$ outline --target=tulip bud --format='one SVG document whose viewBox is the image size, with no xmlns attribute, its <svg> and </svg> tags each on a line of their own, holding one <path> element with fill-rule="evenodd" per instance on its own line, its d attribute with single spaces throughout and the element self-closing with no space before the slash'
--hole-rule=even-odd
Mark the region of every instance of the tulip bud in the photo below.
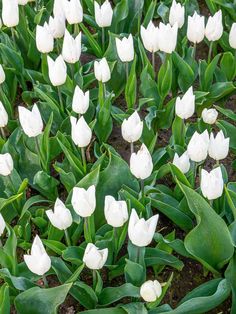
<svg viewBox="0 0 236 314">
<path fill-rule="evenodd" d="M 233 23 L 229 34 L 229 42 L 230 46 L 234 49 L 236 49 L 236 23 Z"/>
<path fill-rule="evenodd" d="M 112 21 L 113 11 L 111 5 L 108 0 L 107 0 L 100 6 L 95 0 L 94 4 L 95 18 L 96 22 L 99 27 L 108 27 L 111 25 Z"/>
<path fill-rule="evenodd" d="M 143 180 L 147 178 L 151 175 L 153 168 L 152 158 L 145 144 L 142 144 L 141 148 L 140 149 L 137 153 L 132 153 L 130 160 L 130 168 L 131 172 L 136 178 L 141 179 Z"/>
<path fill-rule="evenodd" d="M 144 282 L 141 287 L 140 290 L 140 294 L 144 301 L 149 302 L 153 302 L 161 296 L 162 292 L 162 287 L 160 283 L 156 280 L 152 281 L 153 280 L 149 280 L 145 282 Z"/>
<path fill-rule="evenodd" d="M 44 275 L 51 267 L 51 261 L 45 249 L 41 240 L 37 234 L 33 242 L 30 255 L 24 255 L 24 260 L 27 266 L 31 272 L 36 274 L 40 276 Z"/>
<path fill-rule="evenodd" d="M 54 38 L 57 39 L 62 38 L 64 36 L 65 30 L 65 19 L 59 15 L 54 17 L 50 16 L 49 21 L 49 25 L 50 31 Z"/>
<path fill-rule="evenodd" d="M 6 176 L 10 175 L 12 171 L 14 166 L 13 164 L 13 160 L 10 154 L 8 153 L 4 153 L 6 154 L 0 154 L 0 175 L 5 176 Z"/>
<path fill-rule="evenodd" d="M 210 140 L 208 152 L 210 157 L 218 161 L 223 159 L 227 157 L 229 150 L 229 143 L 230 139 L 229 138 L 225 138 L 223 133 L 222 130 L 216 135 L 215 139 L 213 133 L 210 134 Z"/>
<path fill-rule="evenodd" d="M 49 77 L 51 82 L 53 86 L 59 86 L 63 85 L 66 81 L 67 75 L 67 68 L 62 56 L 60 54 L 54 62 L 48 55 L 47 58 L 49 74 Z"/>
<path fill-rule="evenodd" d="M 191 117 L 194 113 L 195 109 L 195 96 L 193 93 L 193 89 L 191 86 L 180 100 L 180 97 L 177 97 L 176 102 L 175 109 L 177 117 L 178 116 L 182 119 L 187 119 Z"/>
<path fill-rule="evenodd" d="M 139 115 L 138 114 L 136 110 L 128 119 L 124 119 L 124 120 L 121 127 L 122 135 L 122 136 L 127 142 L 131 143 L 139 140 L 142 134 L 143 128 L 143 123 L 140 119 Z"/>
<path fill-rule="evenodd" d="M 166 25 L 162 23 L 160 23 L 159 26 L 159 37 L 158 35 L 159 41 L 159 47 L 160 51 L 167 53 L 171 53 L 175 50 L 177 42 L 178 26 L 178 25 L 179 24 L 175 23 L 172 28 L 170 24 L 168 24 Z"/>
<path fill-rule="evenodd" d="M 71 133 L 72 139 L 75 144 L 80 147 L 84 147 L 88 146 L 91 140 L 92 136 L 92 132 L 90 128 L 86 122 L 83 116 L 78 119 L 78 120 L 74 117 L 70 117 L 71 125 Z"/>
<path fill-rule="evenodd" d="M 19 23 L 19 14 L 18 1 L 16 0 L 2 0 L 2 20 L 4 25 L 8 27 L 14 27 L 18 25 Z"/>
<path fill-rule="evenodd" d="M 188 40 L 194 44 L 199 43 L 204 39 L 205 33 L 205 20 L 204 16 L 199 16 L 195 10 L 193 17 L 189 16 L 188 17 L 187 36 Z"/>
<path fill-rule="evenodd" d="M 153 216 L 146 221 L 145 222 L 144 218 L 139 219 L 139 218 L 134 208 L 132 211 L 130 217 L 128 228 L 128 235 L 131 242 L 135 245 L 139 247 L 141 247 L 148 246 L 152 241 L 156 228 L 159 216 L 158 214 Z"/>
<path fill-rule="evenodd" d="M 72 107 L 73 111 L 79 114 L 85 114 L 89 107 L 89 91 L 88 91 L 84 93 L 83 92 L 78 85 L 77 87 L 76 85 L 76 89 L 75 87 L 72 103 Z"/>
<path fill-rule="evenodd" d="M 0 237 L 2 235 L 5 229 L 6 225 L 5 221 L 2 215 L 0 213 Z"/>
<path fill-rule="evenodd" d="M 83 9 L 81 5 L 80 0 L 69 0 L 71 1 L 64 0 L 63 3 L 63 5 L 65 16 L 67 20 L 70 25 L 75 24 L 81 23 L 83 19 Z"/>
<path fill-rule="evenodd" d="M 205 34 L 206 38 L 210 41 L 216 41 L 220 39 L 223 33 L 222 15 L 222 11 L 220 10 L 213 15 L 215 16 L 210 16 L 206 25 Z"/>
<path fill-rule="evenodd" d="M 191 160 L 196 162 L 200 162 L 206 159 L 208 153 L 209 141 L 209 135 L 207 130 L 204 131 L 204 132 L 200 134 L 197 132 L 195 132 L 189 142 L 187 149 L 188 155 Z"/>
<path fill-rule="evenodd" d="M 124 37 L 123 39 L 116 38 L 116 44 L 117 52 L 119 57 L 122 62 L 129 62 L 133 60 L 134 58 L 134 51 L 133 38 L 131 34 L 130 34 L 128 38 Z"/>
<path fill-rule="evenodd" d="M 219 198 L 223 193 L 224 183 L 222 175 L 221 169 L 222 168 L 218 167 L 209 172 L 203 169 L 201 171 L 201 185 L 200 183 L 202 193 L 204 197 L 205 197 L 209 200 L 213 200 Z"/>
<path fill-rule="evenodd" d="M 88 268 L 93 270 L 97 270 L 102 268 L 106 262 L 107 260 L 108 254 L 108 250 L 107 248 L 100 250 L 93 244 L 92 243 L 88 243 L 86 247 L 85 252 L 83 257 L 83 261 Z"/>
<path fill-rule="evenodd" d="M 172 27 L 176 22 L 178 24 L 178 28 L 181 28 L 183 26 L 185 17 L 185 10 L 184 6 L 181 6 L 181 4 L 175 2 L 177 1 L 173 0 L 172 5 L 170 9 L 169 18 L 169 22 Z"/>
<path fill-rule="evenodd" d="M 29 137 L 35 137 L 42 133 L 43 131 L 43 123 L 40 112 L 36 104 L 35 103 L 31 111 L 21 106 L 18 107 L 19 115 L 19 120 L 25 134 Z"/>
<path fill-rule="evenodd" d="M 0 126 L 1 128 L 6 126 L 8 123 L 8 116 L 7 112 L 4 107 L 1 101 L 0 102 Z"/>
<path fill-rule="evenodd" d="M 104 212 L 107 223 L 113 227 L 115 227 L 114 228 L 123 226 L 124 224 L 128 219 L 128 214 L 127 205 L 125 201 L 116 201 L 115 198 L 109 195 L 105 197 L 105 205 Z"/>
<path fill-rule="evenodd" d="M 71 203 L 73 207 L 73 208 L 78 215 L 85 218 L 91 216 L 95 210 L 96 204 L 95 186 L 93 185 L 86 190 L 83 188 L 74 187 L 73 190 Z"/>
<path fill-rule="evenodd" d="M 159 50 L 159 46 L 158 35 L 159 31 L 158 27 L 155 27 L 151 20 L 146 29 L 142 26 L 141 27 L 141 33 L 140 31 L 141 36 L 145 49 L 152 53 L 157 51 Z"/>
<path fill-rule="evenodd" d="M 54 227 L 59 229 L 61 230 L 65 230 L 71 226 L 72 222 L 73 222 L 71 213 L 69 209 L 67 209 L 63 202 L 58 198 L 57 197 L 54 208 L 54 212 L 51 210 L 47 210 L 46 213 L 51 223 Z"/>
<path fill-rule="evenodd" d="M 107 62 L 106 58 L 103 58 L 99 61 L 95 61 L 94 64 L 94 73 L 97 80 L 102 82 L 103 83 L 104 83 L 110 80 L 111 76 L 111 74 L 109 66 Z"/>
<path fill-rule="evenodd" d="M 60 18 L 65 20 L 65 14 L 64 10 L 63 3 L 64 0 L 54 0 L 53 9 L 53 13 L 54 17 Z"/>
<path fill-rule="evenodd" d="M 175 153 L 173 161 L 173 163 L 178 169 L 184 173 L 184 174 L 188 172 L 190 168 L 190 161 L 188 155 L 188 153 L 187 152 L 183 153 L 180 157 L 177 153 Z"/>
<path fill-rule="evenodd" d="M 66 29 L 63 43 L 62 52 L 63 59 L 67 62 L 73 64 L 80 60 L 79 59 L 81 54 L 81 32 L 79 33 L 75 39 L 70 34 Z"/>
<path fill-rule="evenodd" d="M 36 45 L 38 50 L 42 53 L 48 53 L 52 51 L 53 51 L 54 45 L 54 39 L 51 31 L 49 26 L 46 21 L 43 26 L 37 25 L 36 30 Z"/>
<path fill-rule="evenodd" d="M 1 64 L 0 65 L 0 84 L 2 84 L 5 80 L 5 73 L 3 68 Z"/>
<path fill-rule="evenodd" d="M 216 109 L 209 109 L 209 110 L 205 108 L 202 112 L 202 118 L 205 123 L 210 124 L 214 124 L 216 122 L 218 115 L 218 113 Z"/>
</svg>

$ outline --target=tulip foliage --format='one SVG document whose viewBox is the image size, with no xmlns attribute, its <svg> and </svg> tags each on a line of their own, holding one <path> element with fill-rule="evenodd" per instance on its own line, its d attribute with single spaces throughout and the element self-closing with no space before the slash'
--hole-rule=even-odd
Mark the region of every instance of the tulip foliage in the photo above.
<svg viewBox="0 0 236 314">
<path fill-rule="evenodd" d="M 197 1 L 113 0 L 0 0 L 0 68 L 0 314 L 16 312 L 20 314 L 66 313 L 70 303 L 75 312 L 90 314 L 98 312 L 110 314 L 154 313 L 198 314 L 207 313 L 214 309 L 227 311 L 219 305 L 229 300 L 231 314 L 236 313 L 236 183 L 235 179 L 236 127 L 235 99 L 236 89 L 236 5 L 231 1 L 206 1 L 203 11 Z M 194 278 L 203 273 L 205 280 L 196 280 L 199 286 L 191 285 L 192 278 L 184 277 L 187 290 L 174 303 L 170 296 L 178 294 L 178 283 L 188 261 L 197 266 L 198 273 L 191 272 Z"/>
</svg>

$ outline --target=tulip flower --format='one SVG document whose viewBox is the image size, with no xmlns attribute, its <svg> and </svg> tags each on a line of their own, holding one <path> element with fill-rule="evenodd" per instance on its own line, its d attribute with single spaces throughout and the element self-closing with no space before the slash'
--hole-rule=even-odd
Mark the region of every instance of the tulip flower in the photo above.
<svg viewBox="0 0 236 314">
<path fill-rule="evenodd" d="M 92 136 L 92 132 L 90 128 L 86 122 L 83 116 L 78 119 L 78 120 L 74 117 L 70 117 L 71 125 L 71 133 L 72 139 L 75 144 L 81 148 L 81 147 L 85 147 L 88 146 L 91 140 Z"/>
<path fill-rule="evenodd" d="M 73 208 L 78 215 L 85 218 L 91 216 L 95 210 L 96 204 L 95 185 L 91 185 L 87 190 L 83 188 L 75 187 L 73 189 L 71 204 L 72 204 Z"/>
<path fill-rule="evenodd" d="M 3 68 L 1 64 L 0 65 L 0 84 L 2 84 L 5 80 L 6 76 L 5 78 L 5 73 Z"/>
<path fill-rule="evenodd" d="M 170 23 L 166 25 L 162 23 L 160 23 L 159 26 L 159 37 L 158 35 L 159 41 L 159 45 L 160 51 L 170 54 L 171 53 L 175 50 L 177 42 L 178 26 L 178 24 L 176 23 L 171 27 Z"/>
<path fill-rule="evenodd" d="M 65 14 L 63 4 L 64 0 L 54 0 L 53 7 L 53 13 L 54 17 L 61 18 L 65 20 Z"/>
<path fill-rule="evenodd" d="M 140 290 L 140 294 L 144 301 L 149 302 L 153 302 L 161 296 L 162 292 L 162 287 L 160 283 L 156 280 L 152 281 L 153 280 L 149 280 L 145 282 L 144 282 L 141 287 Z"/>
<path fill-rule="evenodd" d="M 53 86 L 59 86 L 63 85 L 66 81 L 67 73 L 67 68 L 62 56 L 60 54 L 54 62 L 48 55 L 47 58 L 49 74 L 49 77 L 51 82 Z"/>
<path fill-rule="evenodd" d="M 2 215 L 0 213 L 0 237 L 2 235 L 5 229 L 6 225 L 5 221 Z"/>
<path fill-rule="evenodd" d="M 43 123 L 40 112 L 36 104 L 35 103 L 31 111 L 21 106 L 18 107 L 19 115 L 19 120 L 25 134 L 29 137 L 36 137 L 41 134 L 43 133 Z"/>
<path fill-rule="evenodd" d="M 209 135 L 207 130 L 204 131 L 204 132 L 200 134 L 197 132 L 195 132 L 189 142 L 187 149 L 188 155 L 191 160 L 195 162 L 200 162 L 206 159 L 208 153 L 209 141 Z"/>
<path fill-rule="evenodd" d="M 48 53 L 52 51 L 53 51 L 54 45 L 54 40 L 53 35 L 49 26 L 47 22 L 45 22 L 43 26 L 37 25 L 36 28 L 36 45 L 38 50 L 42 53 Z"/>
<path fill-rule="evenodd" d="M 66 29 L 63 43 L 62 52 L 63 59 L 67 62 L 71 64 L 73 64 L 80 60 L 79 59 L 81 54 L 81 32 L 79 33 L 75 39 L 70 34 Z"/>
<path fill-rule="evenodd" d="M 216 122 L 218 115 L 218 113 L 216 109 L 209 109 L 209 110 L 205 108 L 202 112 L 202 115 L 201 115 L 204 122 L 208 124 L 214 124 Z"/>
<path fill-rule="evenodd" d="M 56 39 L 62 38 L 64 35 L 66 26 L 65 23 L 65 19 L 59 15 L 57 15 L 54 17 L 50 16 L 48 26 L 49 24 L 50 33 L 51 31 L 52 36 Z"/>
<path fill-rule="evenodd" d="M 21 5 L 26 5 L 28 2 L 28 0 L 18 0 L 18 4 Z"/>
<path fill-rule="evenodd" d="M 176 153 L 175 153 L 173 161 L 173 163 L 178 169 L 184 173 L 184 174 L 188 172 L 190 168 L 190 161 L 188 155 L 188 154 L 189 153 L 185 152 L 180 156 Z"/>
<path fill-rule="evenodd" d="M 58 198 L 57 199 L 54 206 L 54 211 L 52 210 L 47 210 L 46 213 L 52 225 L 56 228 L 60 230 L 65 230 L 71 226 L 73 221 L 71 213 L 69 209 L 67 209 L 63 202 Z"/>
<path fill-rule="evenodd" d="M 100 6 L 95 0 L 94 4 L 95 18 L 95 20 L 98 26 L 102 28 L 111 26 L 112 21 L 113 11 L 111 5 L 108 0 L 107 0 Z"/>
<path fill-rule="evenodd" d="M 2 0 L 2 20 L 4 25 L 8 27 L 14 27 L 18 25 L 19 23 L 19 14 L 18 1 L 16 0 Z"/>
<path fill-rule="evenodd" d="M 234 49 L 236 49 L 236 23 L 233 23 L 229 34 L 229 42 L 230 46 Z"/>
<path fill-rule="evenodd" d="M 209 200 L 213 200 L 219 198 L 223 193 L 224 183 L 222 175 L 221 169 L 222 168 L 218 167 L 209 172 L 203 169 L 201 171 L 201 185 L 200 183 L 202 193 L 204 197 L 205 197 Z"/>
<path fill-rule="evenodd" d="M 195 44 L 199 43 L 204 39 L 205 33 L 205 20 L 204 16 L 199 16 L 195 10 L 193 17 L 189 16 L 188 17 L 187 36 L 188 40 L 193 43 Z"/>
<path fill-rule="evenodd" d="M 227 157 L 229 150 L 229 143 L 230 139 L 229 138 L 225 138 L 222 130 L 216 135 L 215 139 L 213 133 L 210 134 L 210 140 L 208 152 L 209 152 L 209 156 L 217 161 L 221 160 Z"/>
<path fill-rule="evenodd" d="M 0 102 L 0 128 L 1 128 L 5 127 L 8 123 L 8 115 L 6 110 L 3 105 L 1 101 Z"/>
<path fill-rule="evenodd" d="M 75 24 L 81 23 L 83 19 L 83 9 L 81 5 L 80 0 L 63 0 L 63 7 L 66 19 L 70 25 Z"/>
<path fill-rule="evenodd" d="M 123 39 L 116 38 L 116 45 L 117 53 L 121 61 L 126 63 L 132 61 L 134 58 L 134 51 L 133 38 L 131 33 L 128 37 L 129 38 L 124 37 Z"/>
<path fill-rule="evenodd" d="M 174 25 L 176 22 L 178 24 L 178 28 L 182 28 L 183 24 L 184 24 L 185 16 L 185 10 L 184 6 L 181 6 L 181 4 L 175 2 L 177 1 L 173 0 L 172 5 L 170 9 L 169 18 L 169 22 L 171 26 L 175 26 Z"/>
<path fill-rule="evenodd" d="M 158 214 L 153 216 L 147 220 L 145 222 L 144 218 L 139 219 L 139 218 L 134 208 L 132 210 L 129 221 L 128 230 L 128 235 L 131 242 L 135 245 L 139 247 L 144 247 L 149 245 L 152 241 L 156 228 L 159 216 Z"/>
<path fill-rule="evenodd" d="M 99 61 L 95 61 L 94 64 L 94 73 L 97 80 L 103 83 L 104 83 L 110 80 L 111 76 L 111 74 L 109 66 L 107 62 L 106 58 L 103 58 Z"/>
<path fill-rule="evenodd" d="M 108 224 L 115 228 L 123 226 L 124 224 L 128 219 L 128 212 L 127 205 L 125 201 L 116 201 L 114 197 L 109 195 L 105 197 L 105 205 L 104 212 L 106 220 Z"/>
<path fill-rule="evenodd" d="M 5 176 L 9 176 L 13 170 L 14 165 L 13 164 L 13 160 L 10 154 L 8 153 L 4 153 L 6 154 L 0 154 L 0 175 Z"/>
<path fill-rule="evenodd" d="M 24 255 L 24 260 L 27 266 L 31 272 L 41 276 L 48 272 L 51 267 L 51 261 L 45 249 L 41 240 L 37 234 L 33 242 L 30 255 Z"/>
<path fill-rule="evenodd" d="M 79 86 L 75 86 L 77 87 L 75 88 L 72 103 L 72 107 L 73 111 L 79 114 L 85 114 L 89 107 L 90 96 L 89 95 L 89 91 L 85 92 L 85 93 L 81 90 Z"/>
<path fill-rule="evenodd" d="M 141 30 L 140 32 L 141 36 L 145 49 L 152 53 L 152 63 L 154 70 L 155 68 L 155 52 L 159 50 L 159 44 L 158 35 L 159 31 L 158 27 L 154 27 L 156 26 L 150 21 L 146 29 L 142 26 L 141 25 Z"/>
<path fill-rule="evenodd" d="M 98 270 L 102 268 L 103 267 L 107 260 L 108 254 L 108 250 L 107 248 L 100 250 L 93 244 L 92 243 L 88 243 L 86 247 L 85 252 L 83 257 L 83 261 L 88 268 L 94 270 Z"/>
<path fill-rule="evenodd" d="M 223 33 L 222 15 L 222 11 L 220 10 L 213 15 L 215 16 L 210 16 L 208 19 L 205 30 L 205 35 L 207 39 L 211 42 L 212 41 L 216 41 L 220 39 Z"/>
<path fill-rule="evenodd" d="M 142 145 L 140 149 L 137 153 L 132 153 L 130 160 L 130 169 L 132 174 L 137 178 L 143 180 L 147 178 L 151 175 L 153 168 L 152 158 L 145 144 L 142 144 Z"/>
<path fill-rule="evenodd" d="M 191 86 L 180 100 L 180 97 L 177 97 L 175 107 L 176 115 L 180 117 L 182 119 L 187 119 L 191 117 L 194 113 L 195 109 L 195 96 L 193 93 L 193 89 Z"/>
<path fill-rule="evenodd" d="M 124 119 L 124 120 L 121 127 L 122 135 L 123 139 L 132 144 L 133 143 L 139 140 L 142 134 L 143 128 L 143 123 L 140 118 L 136 110 L 128 119 Z M 133 144 L 131 147 L 131 153 L 133 153 Z"/>
</svg>

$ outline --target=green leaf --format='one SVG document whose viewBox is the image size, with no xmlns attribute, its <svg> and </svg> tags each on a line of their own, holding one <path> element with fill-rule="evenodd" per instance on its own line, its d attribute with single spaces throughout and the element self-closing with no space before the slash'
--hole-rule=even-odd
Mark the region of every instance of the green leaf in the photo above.
<svg viewBox="0 0 236 314">
<path fill-rule="evenodd" d="M 98 43 L 94 38 L 90 32 L 89 31 L 87 27 L 82 23 L 80 23 L 80 26 L 84 34 L 85 34 L 91 48 L 96 56 L 97 57 L 101 58 L 103 54 L 99 44 Z"/>
<path fill-rule="evenodd" d="M 1 299 L 0 306 L 0 314 L 10 314 L 10 303 L 9 288 L 7 284 L 8 283 L 4 283 L 0 288 L 0 301 Z"/>
<path fill-rule="evenodd" d="M 58 196 L 57 187 L 59 183 L 60 182 L 53 177 L 49 175 L 46 172 L 42 171 L 38 171 L 34 177 L 34 181 L 33 183 L 35 188 L 43 195 L 47 197 L 51 200 L 54 201 L 57 197 Z"/>
<path fill-rule="evenodd" d="M 42 240 L 43 244 L 50 249 L 56 253 L 56 254 L 61 255 L 62 255 L 62 252 L 66 249 L 66 245 L 65 245 L 62 243 L 58 241 L 52 240 L 44 240 L 46 239 Z"/>
<path fill-rule="evenodd" d="M 236 65 L 235 58 L 231 52 L 228 51 L 223 54 L 220 64 L 221 69 L 227 77 L 228 81 L 232 81 L 234 79 L 236 71 Z"/>
<path fill-rule="evenodd" d="M 141 265 L 137 263 L 130 260 L 126 259 L 126 264 L 124 269 L 124 273 L 126 280 L 127 283 L 131 283 L 136 286 L 140 286 L 144 281 L 145 279 L 145 275 L 146 269 Z"/>
<path fill-rule="evenodd" d="M 176 67 L 178 68 L 179 72 L 179 76 L 178 80 L 182 91 L 185 91 L 193 84 L 195 76 L 193 71 L 189 64 L 182 58 L 179 56 L 177 52 L 173 52 L 172 55 L 173 61 Z"/>
<path fill-rule="evenodd" d="M 236 280 L 235 282 L 236 274 L 236 255 L 235 253 L 232 259 L 231 259 L 229 264 L 225 272 L 225 276 L 231 286 L 232 292 L 232 303 L 231 312 L 232 314 L 236 312 Z"/>
<path fill-rule="evenodd" d="M 158 91 L 163 101 L 169 93 L 171 89 L 172 83 L 172 62 L 171 55 L 168 55 L 165 60 L 164 64 L 162 64 L 158 74 Z"/>
<path fill-rule="evenodd" d="M 205 91 L 208 91 L 210 86 L 211 86 L 213 80 L 213 76 L 215 72 L 216 67 L 220 57 L 221 57 L 221 54 L 217 54 L 219 55 L 216 55 L 207 67 L 205 72 L 204 74 L 204 78 L 203 87 Z"/>
<path fill-rule="evenodd" d="M 18 277 L 11 275 L 11 274 L 7 268 L 3 268 L 1 269 L 0 270 L 0 277 L 4 279 L 8 284 L 8 285 L 17 289 L 17 290 L 24 291 L 34 287 L 36 285 L 33 283 L 28 279 L 24 277 Z"/>
<path fill-rule="evenodd" d="M 136 67 L 136 62 L 137 60 L 136 55 L 133 61 L 126 85 L 125 90 L 125 97 L 127 105 L 129 109 L 135 107 L 137 92 L 137 86 Z"/>
<path fill-rule="evenodd" d="M 178 145 L 184 147 L 185 143 L 185 135 L 186 131 L 185 127 L 184 120 L 179 117 L 178 118 L 177 114 L 173 122 L 172 127 L 172 134 L 173 132 L 174 141 L 175 145 Z"/>
<path fill-rule="evenodd" d="M 183 270 L 182 269 L 184 266 L 183 262 L 174 256 L 166 252 L 156 248 L 152 248 L 148 247 L 146 248 L 145 257 L 145 263 L 148 268 L 148 266 L 157 265 L 166 265 L 170 266 L 179 270 Z"/>
</svg>

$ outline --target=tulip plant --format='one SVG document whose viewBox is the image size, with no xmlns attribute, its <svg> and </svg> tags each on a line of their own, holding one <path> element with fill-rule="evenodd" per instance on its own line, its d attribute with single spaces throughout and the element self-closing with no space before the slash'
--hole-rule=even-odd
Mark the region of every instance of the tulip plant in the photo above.
<svg viewBox="0 0 236 314">
<path fill-rule="evenodd" d="M 235 98 L 236 92 L 236 4 L 232 1 L 205 1 L 200 8 L 197 1 L 155 0 L 0 0 L 0 7 L 0 203 L 0 314 L 92 313 L 122 314 L 145 313 L 199 314 L 216 312 L 236 314 L 236 176 L 236 125 Z M 187 264 L 195 265 L 187 276 L 183 276 Z"/>
</svg>

